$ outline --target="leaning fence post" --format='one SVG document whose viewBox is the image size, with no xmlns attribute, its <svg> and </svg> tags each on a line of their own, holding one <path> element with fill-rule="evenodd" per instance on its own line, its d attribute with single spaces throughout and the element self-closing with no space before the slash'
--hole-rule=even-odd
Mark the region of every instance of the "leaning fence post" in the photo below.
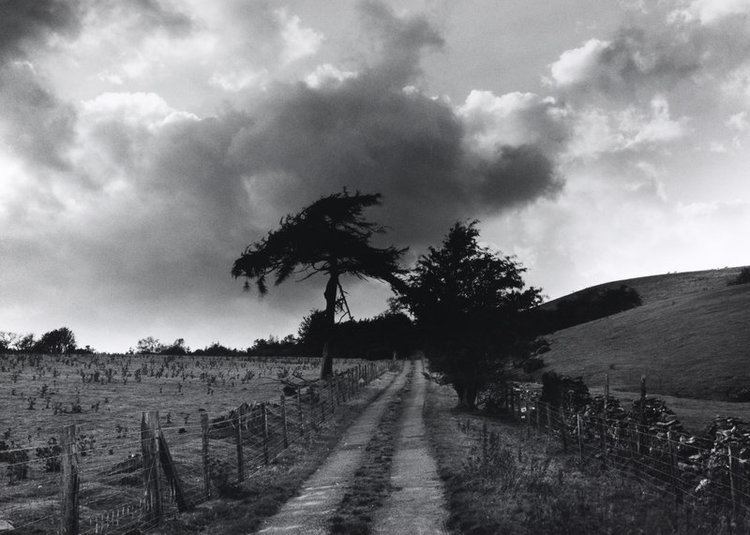
<svg viewBox="0 0 750 535">
<path fill-rule="evenodd" d="M 143 515 L 146 525 L 160 524 L 162 515 L 162 501 L 160 485 L 160 480 L 158 476 L 158 443 L 156 431 L 159 419 L 159 411 L 143 411 L 142 415 L 141 430 L 141 444 L 143 467 L 144 497 L 144 506 L 145 510 Z"/>
<path fill-rule="evenodd" d="M 576 428 L 578 445 L 579 455 L 579 460 L 583 460 L 583 447 L 582 424 L 582 418 L 580 413 L 576 413 Z"/>
<path fill-rule="evenodd" d="M 210 499 L 210 475 L 209 452 L 209 421 L 207 412 L 203 411 L 201 414 L 201 425 L 202 447 L 202 460 L 203 468 L 204 490 L 204 496 L 206 500 Z"/>
<path fill-rule="evenodd" d="M 266 465 L 269 463 L 269 451 L 268 444 L 269 440 L 267 411 L 266 402 L 261 404 L 262 427 L 263 445 L 264 461 Z"/>
<path fill-rule="evenodd" d="M 63 428 L 61 440 L 62 453 L 61 457 L 62 471 L 62 504 L 61 527 L 60 531 L 61 535 L 79 535 L 79 502 L 78 497 L 79 485 L 78 462 L 76 435 L 76 425 L 68 425 Z"/>
<path fill-rule="evenodd" d="M 282 422 L 282 433 L 283 445 L 284 449 L 288 448 L 289 444 L 288 439 L 288 434 L 287 417 L 286 412 L 285 397 L 283 393 L 282 393 L 280 398 L 280 402 Z"/>
<path fill-rule="evenodd" d="M 235 428 L 236 454 L 237 458 L 237 470 L 238 482 L 242 482 L 245 478 L 244 469 L 243 437 L 242 428 L 244 408 L 244 403 L 237 407 L 237 424 Z"/>
<path fill-rule="evenodd" d="M 164 472 L 170 485 L 173 494 L 178 507 L 178 511 L 182 512 L 187 510 L 191 507 L 186 499 L 183 487 L 175 464 L 172 457 L 162 429 L 159 426 L 157 429 L 160 461 Z"/>
</svg>

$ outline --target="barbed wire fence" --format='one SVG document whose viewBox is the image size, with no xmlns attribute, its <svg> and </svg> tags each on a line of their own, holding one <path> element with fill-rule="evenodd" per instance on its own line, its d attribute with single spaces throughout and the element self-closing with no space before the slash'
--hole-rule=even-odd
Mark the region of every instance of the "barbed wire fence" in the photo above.
<svg viewBox="0 0 750 535">
<path fill-rule="evenodd" d="M 716 430 L 714 437 L 701 437 L 680 430 L 676 419 L 646 424 L 643 411 L 638 419 L 609 417 L 607 403 L 617 403 L 615 399 L 607 395 L 598 397 L 599 405 L 598 410 L 592 410 L 590 404 L 584 411 L 564 403 L 557 406 L 541 400 L 540 389 L 521 384 L 509 383 L 500 389 L 498 408 L 507 417 L 558 442 L 563 451 L 576 454 L 582 462 L 595 462 L 624 476 L 637 480 L 653 493 L 674 498 L 676 505 L 700 504 L 723 510 L 735 525 L 750 522 L 750 430 L 743 427 L 743 422 L 730 418 Z M 468 426 L 464 430 L 478 432 L 482 447 L 486 450 L 490 435 L 499 431 L 489 430 L 486 420 L 481 429 Z M 642 412 L 647 405 L 645 382 L 643 378 L 640 405 Z"/>
<path fill-rule="evenodd" d="M 213 417 L 201 410 L 200 422 L 192 425 L 175 425 L 154 410 L 141 412 L 140 437 L 98 436 L 99 443 L 108 447 L 94 447 L 80 425 L 65 426 L 59 438 L 26 447 L 3 450 L 0 454 L 5 470 L 0 484 L 13 484 L 34 479 L 35 486 L 24 501 L 0 498 L 0 518 L 9 523 L 5 530 L 15 534 L 54 533 L 59 535 L 100 534 L 121 534 L 157 526 L 166 518 L 191 509 L 237 485 L 280 455 L 293 444 L 308 445 L 312 434 L 335 414 L 337 407 L 360 394 L 367 384 L 390 369 L 390 361 L 361 362 L 336 374 L 329 381 L 286 384 L 279 399 L 241 404 L 235 409 Z"/>
</svg>

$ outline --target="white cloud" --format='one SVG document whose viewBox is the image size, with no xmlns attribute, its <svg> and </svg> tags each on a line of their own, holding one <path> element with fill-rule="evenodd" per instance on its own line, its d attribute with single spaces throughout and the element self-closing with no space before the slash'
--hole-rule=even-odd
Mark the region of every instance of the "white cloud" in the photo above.
<svg viewBox="0 0 750 535">
<path fill-rule="evenodd" d="M 517 146 L 527 144 L 535 144 L 549 152 L 558 152 L 567 137 L 567 110 L 550 98 L 544 98 L 534 93 L 513 92 L 498 96 L 489 91 L 472 90 L 463 104 L 457 107 L 456 113 L 465 125 L 467 141 L 472 149 L 483 155 L 491 155 L 505 145 Z"/>
<path fill-rule="evenodd" d="M 86 118 L 116 120 L 129 125 L 143 125 L 150 129 L 155 129 L 173 122 L 187 120 L 195 120 L 199 118 L 191 113 L 174 109 L 161 97 L 154 93 L 137 92 L 133 93 L 121 92 L 107 92 L 99 95 L 95 98 L 81 103 L 82 117 Z"/>
<path fill-rule="evenodd" d="M 284 48 L 281 57 L 284 64 L 290 63 L 299 59 L 316 54 L 320 47 L 324 39 L 323 34 L 315 31 L 311 28 L 306 28 L 302 26 L 300 17 L 296 15 L 290 15 L 286 9 L 284 8 L 274 11 L 282 27 L 281 34 L 284 44 Z"/>
<path fill-rule="evenodd" d="M 688 130 L 688 119 L 684 117 L 676 121 L 670 118 L 669 104 L 664 96 L 655 96 L 650 103 L 651 111 L 650 116 L 646 116 L 630 109 L 621 116 L 621 128 L 626 132 L 630 133 L 630 138 L 627 144 L 628 147 L 643 145 L 650 145 L 674 141 L 684 136 Z"/>
<path fill-rule="evenodd" d="M 347 71 L 341 70 L 333 65 L 328 63 L 326 64 L 318 65 L 315 70 L 305 77 L 305 81 L 308 86 L 315 89 L 322 87 L 326 85 L 339 83 L 352 78 L 356 78 L 358 73 L 354 71 Z"/>
<path fill-rule="evenodd" d="M 209 80 L 209 84 L 230 92 L 237 92 L 250 87 L 256 87 L 261 89 L 265 89 L 270 77 L 269 73 L 265 68 L 258 71 L 247 70 L 243 71 L 217 72 L 213 73 Z"/>
<path fill-rule="evenodd" d="M 683 20 L 687 22 L 698 20 L 701 24 L 708 25 L 720 21 L 732 16 L 745 15 L 750 13 L 750 0 L 693 0 L 686 8 L 673 10 L 669 15 L 668 19 L 673 22 L 679 20 Z"/>
<path fill-rule="evenodd" d="M 743 132 L 747 130 L 750 125 L 748 121 L 748 111 L 741 111 L 729 117 L 725 123 L 726 126 L 735 130 L 739 132 Z"/>
<path fill-rule="evenodd" d="M 610 46 L 610 42 L 597 39 L 590 39 L 583 46 L 563 52 L 560 56 L 558 60 L 550 65 L 550 70 L 554 83 L 560 86 L 565 86 L 574 85 L 586 80 L 594 74 L 599 62 L 599 60 L 604 51 Z"/>
<path fill-rule="evenodd" d="M 654 96 L 649 104 L 649 112 L 640 110 L 632 105 L 621 111 L 609 111 L 595 107 L 588 107 L 576 114 L 572 137 L 567 155 L 574 158 L 594 157 L 607 153 L 615 153 L 627 150 L 632 151 L 650 150 L 685 137 L 689 131 L 688 118 L 684 117 L 677 120 L 671 118 L 667 100 L 662 96 Z"/>
</svg>

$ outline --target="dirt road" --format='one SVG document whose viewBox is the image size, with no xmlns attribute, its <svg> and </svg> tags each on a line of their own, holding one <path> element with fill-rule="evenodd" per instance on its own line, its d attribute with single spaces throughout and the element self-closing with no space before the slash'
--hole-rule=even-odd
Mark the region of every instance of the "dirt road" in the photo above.
<svg viewBox="0 0 750 535">
<path fill-rule="evenodd" d="M 430 451 L 425 435 L 425 425 L 423 417 L 423 408 L 425 401 L 426 379 L 423 374 L 423 363 L 420 359 L 416 364 L 417 368 L 412 383 L 412 392 L 407 400 L 399 438 L 394 459 L 391 480 L 394 490 L 379 513 L 373 526 L 373 533 L 387 535 L 422 535 L 447 533 L 444 526 L 447 519 L 447 513 L 442 482 L 438 476 L 436 463 Z"/>
<path fill-rule="evenodd" d="M 340 502 L 347 484 L 359 466 L 364 448 L 372 436 L 387 405 L 404 385 L 408 371 L 408 365 L 403 370 L 381 396 L 368 407 L 364 412 L 349 428 L 327 460 L 305 483 L 300 495 L 287 502 L 278 513 L 266 521 L 258 532 L 265 535 L 290 534 L 328 534 L 328 521 Z"/>
<path fill-rule="evenodd" d="M 374 533 L 415 535 L 447 533 L 444 527 L 447 516 L 443 487 L 425 437 L 425 426 L 422 414 L 425 398 L 426 380 L 423 374 L 423 364 L 420 359 L 414 363 L 416 369 L 413 375 L 411 392 L 402 399 L 405 404 L 394 455 L 391 476 L 392 491 L 381 510 L 373 512 L 371 529 Z M 266 521 L 258 532 L 265 535 L 294 534 L 325 534 L 329 532 L 331 516 L 335 513 L 352 478 L 362 462 L 364 449 L 373 435 L 387 406 L 403 388 L 411 365 L 407 364 L 403 370 L 381 396 L 371 404 L 347 431 L 327 460 L 305 483 L 300 495 L 287 502 L 277 514 Z"/>
</svg>

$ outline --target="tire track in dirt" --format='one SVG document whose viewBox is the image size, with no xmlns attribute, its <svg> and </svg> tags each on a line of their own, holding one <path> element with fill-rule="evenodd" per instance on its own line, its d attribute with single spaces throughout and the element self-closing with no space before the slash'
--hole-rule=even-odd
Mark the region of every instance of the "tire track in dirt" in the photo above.
<svg viewBox="0 0 750 535">
<path fill-rule="evenodd" d="M 321 467 L 306 481 L 298 496 L 288 501 L 277 514 L 266 521 L 258 532 L 267 535 L 309 534 L 314 535 L 328 533 L 329 519 L 341 501 L 348 483 L 361 463 L 365 447 L 371 438 L 387 406 L 404 385 L 410 367 L 405 366 L 401 372 L 382 395 L 370 405 L 358 419 L 349 427 L 336 448 Z"/>
<path fill-rule="evenodd" d="M 386 500 L 372 527 L 372 533 L 387 535 L 414 535 L 443 534 L 448 533 L 445 527 L 448 516 L 443 484 L 438 474 L 436 463 L 428 444 L 423 413 L 427 380 L 423 374 L 424 364 L 420 359 L 416 364 L 417 368 L 412 381 L 411 394 L 406 401 L 400 434 L 394 455 L 391 476 L 391 484 L 394 490 Z"/>
</svg>

